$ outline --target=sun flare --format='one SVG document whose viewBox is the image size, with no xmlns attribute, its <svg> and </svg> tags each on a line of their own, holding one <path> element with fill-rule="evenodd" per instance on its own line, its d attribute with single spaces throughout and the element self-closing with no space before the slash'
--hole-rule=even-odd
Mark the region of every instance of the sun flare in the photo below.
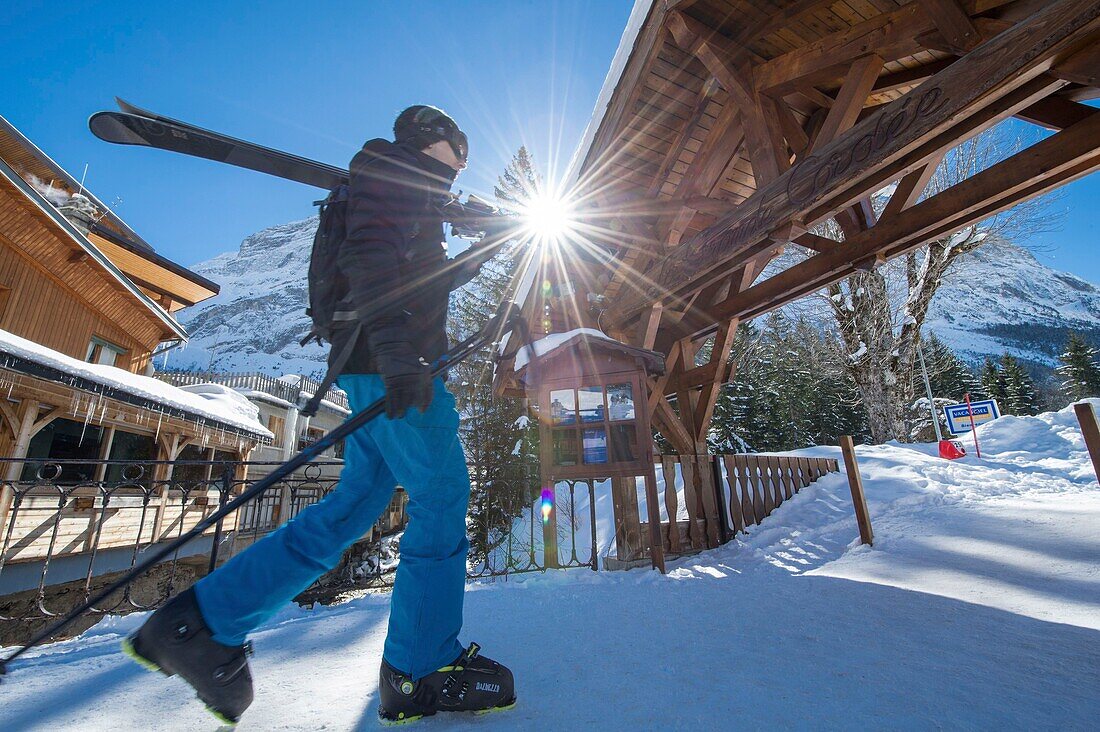
<svg viewBox="0 0 1100 732">
<path fill-rule="evenodd" d="M 525 233 L 539 244 L 562 244 L 575 232 L 576 222 L 574 213 L 568 200 L 564 197 L 540 191 L 526 201 L 520 212 L 524 225 Z"/>
</svg>

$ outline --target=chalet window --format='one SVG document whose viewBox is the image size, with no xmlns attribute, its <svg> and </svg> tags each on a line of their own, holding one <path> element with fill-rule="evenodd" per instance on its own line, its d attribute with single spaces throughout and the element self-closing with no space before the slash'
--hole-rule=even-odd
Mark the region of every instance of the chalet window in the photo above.
<svg viewBox="0 0 1100 732">
<path fill-rule="evenodd" d="M 89 344 L 85 361 L 92 363 L 111 366 L 117 365 L 121 357 L 125 355 L 126 349 L 96 336 L 93 336 Z"/>
<path fill-rule="evenodd" d="M 27 457 L 29 461 L 53 459 L 99 460 L 104 432 L 102 427 L 92 424 L 61 418 L 52 421 L 31 439 L 28 449 Z M 94 480 L 97 466 L 93 463 L 83 464 L 64 464 L 61 474 L 56 479 L 57 483 L 75 483 Z M 36 480 L 37 465 L 29 462 L 24 467 L 22 480 Z"/>
<path fill-rule="evenodd" d="M 135 434 L 116 429 L 111 445 L 109 460 L 155 460 L 157 456 L 156 444 L 152 436 Z M 106 476 L 107 482 L 123 482 L 127 476 L 136 474 L 137 470 L 126 470 L 127 466 L 113 464 L 108 466 Z M 147 464 L 141 478 L 135 483 L 147 486 L 151 485 L 153 466 Z"/>
<path fill-rule="evenodd" d="M 317 428 L 309 427 L 299 435 L 298 450 L 301 451 L 324 436 L 324 431 Z"/>
<path fill-rule="evenodd" d="M 187 445 L 179 454 L 172 472 L 173 482 L 187 486 L 196 486 L 207 480 L 208 473 L 210 469 L 209 465 L 180 464 L 189 462 L 206 461 L 210 458 L 206 449 L 193 445 Z"/>
<path fill-rule="evenodd" d="M 577 389 L 558 389 L 550 391 L 550 408 L 552 431 L 552 459 L 554 464 L 560 466 L 595 465 L 613 463 L 633 462 L 639 460 L 637 428 L 634 423 L 636 416 L 632 385 L 628 382 L 606 386 L 584 386 Z"/>
</svg>

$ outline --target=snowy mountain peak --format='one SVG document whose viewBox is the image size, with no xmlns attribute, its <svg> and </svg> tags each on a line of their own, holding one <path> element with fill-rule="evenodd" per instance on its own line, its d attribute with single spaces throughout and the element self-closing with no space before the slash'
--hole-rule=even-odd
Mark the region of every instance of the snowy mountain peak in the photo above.
<svg viewBox="0 0 1100 732">
<path fill-rule="evenodd" d="M 306 275 L 317 220 L 316 216 L 271 227 L 246 237 L 237 252 L 225 253 L 192 268 L 223 286 L 219 295 L 184 311 L 180 316 L 191 337 L 189 344 L 168 354 L 168 367 L 226 371 L 262 371 L 277 375 L 290 372 L 316 377 L 324 373 L 327 349 L 312 343 L 302 348 L 298 342 L 309 331 L 311 323 L 305 313 L 308 294 Z M 157 367 L 165 368 L 158 359 Z"/>
</svg>

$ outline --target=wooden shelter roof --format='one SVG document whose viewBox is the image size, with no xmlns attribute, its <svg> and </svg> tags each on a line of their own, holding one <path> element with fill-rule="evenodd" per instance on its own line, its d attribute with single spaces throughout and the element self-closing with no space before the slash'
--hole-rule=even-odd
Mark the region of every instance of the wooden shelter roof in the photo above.
<svg viewBox="0 0 1100 732">
<path fill-rule="evenodd" d="M 600 107 L 573 167 L 577 189 L 597 227 L 608 229 L 601 244 L 616 253 L 615 272 L 604 293 L 611 304 L 610 321 L 622 329 L 636 325 L 642 311 L 659 301 L 675 310 L 700 302 L 700 291 L 741 270 L 738 283 L 718 285 L 726 299 L 749 286 L 769 259 L 787 242 L 836 248 L 805 233 L 810 226 L 839 215 L 849 237 L 874 227 L 858 204 L 872 192 L 927 164 L 953 145 L 1012 114 L 1058 131 L 1092 115 L 1092 109 L 1078 102 L 1097 96 L 1095 3 L 1028 0 L 684 0 L 638 0 L 634 15 L 645 18 L 623 37 L 621 72 L 609 76 Z M 841 182 L 819 178 L 810 194 L 822 204 L 788 212 L 759 209 L 762 203 L 778 204 L 776 193 L 801 186 L 826 153 L 849 154 L 860 137 L 851 129 L 907 103 L 909 111 L 940 113 L 949 101 L 956 118 L 928 120 L 946 134 L 917 150 L 899 145 L 855 172 L 865 177 L 859 190 L 844 191 Z M 768 230 L 743 247 L 735 267 L 723 266 L 705 276 L 701 265 L 729 259 L 730 241 L 716 242 L 736 221 L 749 218 L 749 208 Z M 710 331 L 725 315 L 752 316 L 764 311 L 746 300 L 744 308 L 722 310 L 709 324 Z M 940 81 L 970 83 L 973 93 L 948 96 Z M 941 91 L 918 110 L 920 88 L 927 84 Z M 1053 33 L 1047 40 L 1037 38 L 1036 28 Z M 765 196 L 754 195 L 782 177 Z M 921 191 L 903 197 L 913 204 Z M 700 332 L 694 326 L 677 334 Z"/>
<path fill-rule="evenodd" d="M 170 313 L 216 295 L 220 289 L 217 284 L 157 254 L 152 246 L 133 230 L 107 206 L 0 115 L 0 157 L 27 182 L 36 177 L 42 183 L 70 194 L 81 192 L 98 210 L 99 218 L 90 224 L 86 236 L 120 269 L 152 299 Z"/>
<path fill-rule="evenodd" d="M 571 246 L 588 249 L 589 256 L 553 255 L 596 285 L 570 306 L 614 338 L 667 354 L 668 372 L 650 383 L 650 407 L 663 432 L 682 452 L 705 451 L 705 438 L 719 387 L 731 376 L 727 359 L 737 325 L 936 238 L 941 238 L 1100 168 L 1100 111 L 1081 102 L 1100 97 L 1100 4 L 1093 0 L 638 0 L 569 174 L 583 235 Z M 956 146 L 1013 115 L 1056 133 L 946 189 L 925 190 L 941 161 Z M 525 287 L 524 313 L 535 324 L 545 319 L 536 304 L 542 289 L 556 287 L 540 272 L 539 287 Z M 803 248 L 805 258 L 783 270 L 762 274 L 766 265 L 789 245 Z M 709 363 L 698 364 L 699 346 L 714 334 Z M 517 344 L 508 341 L 500 359 L 505 367 Z M 506 392 L 513 386 L 501 377 L 497 386 Z M 875 193 L 889 202 L 872 207 Z"/>
</svg>

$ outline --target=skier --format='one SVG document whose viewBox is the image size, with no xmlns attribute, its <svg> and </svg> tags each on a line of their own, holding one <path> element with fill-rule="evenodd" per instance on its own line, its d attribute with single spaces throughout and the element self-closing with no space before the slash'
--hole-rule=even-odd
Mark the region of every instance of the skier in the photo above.
<svg viewBox="0 0 1100 732">
<path fill-rule="evenodd" d="M 212 712 L 227 723 L 236 723 L 253 699 L 247 635 L 339 561 L 346 548 L 367 533 L 387 505 L 397 483 L 407 490 L 409 522 L 403 537 L 380 673 L 380 721 L 399 724 L 444 711 L 497 711 L 515 705 L 513 674 L 506 667 L 479 654 L 478 644 L 459 645 L 468 543 L 465 523 L 470 483 L 458 430 L 455 400 L 439 377 L 431 381 L 428 366 L 446 352 L 445 323 L 449 291 L 457 274 L 447 271 L 442 218 L 432 202 L 447 194 L 457 174 L 467 166 L 468 139 L 449 116 L 433 106 L 417 105 L 400 112 L 394 124 L 395 141 L 370 140 L 351 162 L 345 238 L 336 256 L 338 311 L 364 313 L 388 291 L 398 288 L 397 303 L 354 327 L 349 324 L 333 331 L 330 361 L 353 409 L 359 411 L 384 396 L 387 416 L 371 421 L 346 441 L 343 471 L 333 492 L 157 610 L 123 646 L 136 660 L 166 674 L 184 677 Z"/>
</svg>

